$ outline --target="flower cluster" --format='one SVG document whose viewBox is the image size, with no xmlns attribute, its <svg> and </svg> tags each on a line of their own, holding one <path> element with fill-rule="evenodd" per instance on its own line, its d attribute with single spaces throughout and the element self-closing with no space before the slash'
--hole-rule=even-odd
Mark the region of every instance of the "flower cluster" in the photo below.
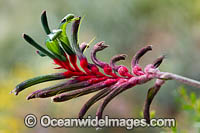
<svg viewBox="0 0 200 133">
<path fill-rule="evenodd" d="M 91 59 L 93 63 L 89 63 L 85 55 L 83 54 L 89 44 L 84 42 L 79 44 L 78 35 L 80 24 L 81 17 L 69 14 L 62 19 L 59 25 L 58 29 L 50 30 L 47 20 L 46 11 L 44 11 L 41 16 L 41 21 L 44 29 L 47 35 L 47 38 L 45 42 L 47 49 L 44 48 L 35 41 L 29 36 L 23 33 L 23 38 L 31 45 L 37 49 L 37 54 L 43 57 L 46 56 L 50 57 L 58 67 L 55 69 L 64 69 L 65 72 L 45 75 L 33 78 L 25 81 L 17 85 L 15 89 L 12 92 L 16 94 L 29 87 L 40 83 L 49 81 L 65 79 L 70 79 L 61 83 L 42 89 L 36 91 L 30 94 L 27 99 L 41 98 L 45 98 L 52 97 L 52 102 L 63 102 L 81 96 L 98 91 L 100 91 L 87 101 L 82 108 L 79 114 L 79 118 L 83 118 L 86 113 L 91 106 L 96 102 L 104 98 L 99 107 L 96 114 L 98 118 L 102 118 L 103 113 L 104 109 L 111 100 L 118 95 L 126 90 L 135 86 L 143 84 L 153 79 L 156 79 L 155 85 L 148 90 L 147 96 L 145 101 L 144 110 L 144 117 L 149 123 L 150 119 L 149 112 L 151 103 L 154 97 L 157 93 L 166 80 L 176 80 L 181 82 L 187 84 L 200 88 L 200 82 L 190 79 L 174 74 L 166 72 L 160 72 L 158 68 L 162 62 L 165 56 L 158 57 L 152 64 L 148 64 L 143 70 L 139 64 L 140 58 L 147 52 L 152 50 L 152 46 L 150 45 L 143 48 L 138 51 L 133 58 L 131 64 L 132 69 L 130 73 L 126 66 L 120 65 L 116 65 L 116 62 L 123 60 L 125 60 L 126 56 L 125 54 L 117 55 L 111 58 L 110 63 L 103 62 L 96 57 L 97 52 L 101 51 L 108 47 L 104 42 L 100 42 L 96 43 L 91 51 Z M 68 23 L 72 23 L 71 32 L 71 40 L 68 38 L 66 30 Z M 99 69 L 104 70 L 100 73 Z M 79 61 L 78 63 L 77 58 Z"/>
</svg>

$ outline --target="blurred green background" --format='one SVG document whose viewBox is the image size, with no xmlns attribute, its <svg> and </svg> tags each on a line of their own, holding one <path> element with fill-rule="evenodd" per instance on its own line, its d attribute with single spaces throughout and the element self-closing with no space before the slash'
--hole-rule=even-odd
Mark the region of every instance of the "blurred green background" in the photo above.
<svg viewBox="0 0 200 133">
<path fill-rule="evenodd" d="M 30 113 L 34 114 L 39 117 L 45 114 L 58 118 L 64 117 L 76 117 L 81 107 L 93 94 L 75 99 L 64 103 L 51 103 L 49 99 L 39 99 L 27 101 L 26 96 L 34 90 L 48 86 L 46 83 L 32 87 L 19 94 L 19 97 L 9 93 L 15 86 L 18 83 L 29 78 L 40 75 L 55 72 L 54 67 L 51 60 L 47 58 L 41 58 L 35 54 L 35 50 L 22 39 L 21 34 L 24 32 L 30 35 L 39 42 L 43 43 L 45 39 L 45 35 L 40 22 L 40 15 L 43 10 L 47 11 L 48 18 L 51 28 L 57 28 L 59 22 L 66 14 L 71 13 L 85 17 L 81 26 L 80 37 L 80 41 L 89 42 L 94 36 L 96 39 L 91 46 L 96 42 L 102 41 L 111 46 L 103 52 L 98 54 L 98 57 L 108 62 L 113 55 L 123 53 L 129 56 L 122 64 L 126 65 L 130 68 L 131 59 L 135 52 L 142 47 L 148 44 L 153 45 L 153 51 L 143 57 L 141 63 L 142 66 L 152 62 L 155 58 L 164 54 L 168 56 L 159 69 L 163 71 L 168 71 L 199 80 L 200 80 L 200 73 L 199 71 L 200 63 L 199 59 L 200 55 L 200 0 L 156 0 L 152 1 L 148 0 L 103 0 L 99 1 L 95 0 L 61 0 L 57 1 L 53 0 L 36 0 L 32 1 L 24 0 L 0 0 L 0 59 L 1 63 L 0 68 L 0 132 L 9 133 L 21 133 L 25 132 L 34 133 L 42 133 L 46 132 L 51 133 L 58 132 L 62 133 L 67 132 L 95 132 L 96 130 L 92 128 L 43 128 L 39 125 L 31 129 L 24 126 L 24 117 Z M 163 86 L 153 102 L 152 109 L 156 111 L 155 118 L 165 117 L 176 118 L 179 129 L 187 131 L 195 132 L 196 130 L 188 119 L 189 116 L 181 109 L 180 104 L 177 100 L 177 91 L 181 84 L 173 81 L 169 81 Z M 127 118 L 138 118 L 143 108 L 144 101 L 148 88 L 152 86 L 153 82 L 130 89 L 113 100 L 105 110 L 104 115 L 110 115 L 110 117 Z M 171 132 L 170 128 L 136 128 L 130 132 Z M 106 128 L 97 132 L 113 132 L 117 133 L 124 132 L 129 132 L 125 129 L 121 128 Z M 200 91 L 189 86 L 184 86 L 189 91 L 193 91 L 198 95 Z M 98 103 L 87 113 L 94 116 Z M 89 57 L 90 48 L 85 53 Z M 56 83 L 52 81 L 50 84 Z"/>
</svg>

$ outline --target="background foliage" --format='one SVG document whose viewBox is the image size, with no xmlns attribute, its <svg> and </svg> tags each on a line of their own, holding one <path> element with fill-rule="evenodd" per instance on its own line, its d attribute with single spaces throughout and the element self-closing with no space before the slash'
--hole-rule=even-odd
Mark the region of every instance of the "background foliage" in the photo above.
<svg viewBox="0 0 200 133">
<path fill-rule="evenodd" d="M 116 54 L 123 53 L 129 55 L 124 64 L 130 67 L 131 58 L 138 49 L 148 44 L 153 44 L 153 51 L 143 58 L 142 65 L 148 64 L 161 54 L 166 54 L 167 58 L 161 66 L 161 70 L 168 71 L 196 79 L 200 80 L 199 66 L 200 46 L 200 0 L 156 0 L 152 1 L 148 0 L 103 0 L 99 1 L 95 0 L 61 0 L 57 1 L 49 0 L 36 0 L 32 1 L 22 0 L 0 0 L 0 59 L 1 63 L 0 68 L 0 132 L 10 133 L 11 132 L 18 133 L 27 132 L 32 133 L 36 132 L 40 133 L 45 132 L 52 133 L 57 131 L 61 132 L 94 132 L 95 129 L 72 128 L 68 129 L 64 128 L 49 128 L 45 129 L 38 125 L 34 129 L 29 129 L 24 126 L 23 120 L 26 114 L 33 113 L 39 117 L 45 114 L 51 115 L 53 117 L 76 117 L 82 105 L 90 96 L 86 96 L 75 99 L 65 103 L 51 103 L 49 99 L 26 101 L 25 98 L 30 91 L 47 86 L 43 84 L 29 88 L 18 96 L 10 95 L 9 92 L 14 88 L 16 84 L 28 78 L 43 74 L 54 72 L 50 59 L 38 57 L 35 53 L 33 48 L 28 45 L 21 37 L 22 32 L 29 34 L 40 42 L 44 42 L 45 36 L 40 23 L 40 15 L 43 10 L 47 10 L 48 17 L 51 28 L 56 28 L 58 23 L 62 17 L 69 13 L 73 13 L 82 16 L 86 16 L 81 26 L 80 41 L 86 41 L 87 42 L 95 36 L 96 38 L 95 42 L 100 41 L 105 41 L 110 47 L 98 56 L 105 61 L 109 61 L 110 57 Z M 186 113 L 184 109 L 196 110 L 198 113 L 198 122 L 199 120 L 199 108 L 194 108 L 193 103 L 194 94 L 198 96 L 200 91 L 189 86 L 184 86 L 188 91 L 183 95 L 179 95 L 179 84 L 175 82 L 168 82 L 161 90 L 153 103 L 152 109 L 156 111 L 155 117 L 175 117 L 178 124 L 177 130 L 186 131 L 197 132 L 198 128 L 191 123 L 196 121 L 190 113 Z M 148 84 L 129 90 L 129 93 L 125 93 L 117 97 L 108 107 L 105 112 L 105 115 L 109 115 L 113 117 L 138 117 L 142 109 L 147 89 L 152 85 Z M 171 129 L 153 128 L 137 128 L 131 132 L 158 132 L 162 131 L 171 133 Z M 102 130 L 99 132 L 129 132 L 124 129 L 112 128 Z M 184 104 L 184 99 L 178 99 L 185 95 L 190 95 L 192 104 L 188 106 Z M 89 113 L 95 115 L 96 106 Z M 88 56 L 90 50 L 86 50 Z M 197 100 L 195 104 L 199 104 L 199 100 Z M 191 89 L 194 93 L 190 94 Z"/>
</svg>

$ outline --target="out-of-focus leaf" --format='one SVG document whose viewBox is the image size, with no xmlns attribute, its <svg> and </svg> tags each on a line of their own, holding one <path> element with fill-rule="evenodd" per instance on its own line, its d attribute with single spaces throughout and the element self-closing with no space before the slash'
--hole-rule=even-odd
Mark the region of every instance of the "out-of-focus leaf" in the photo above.
<svg viewBox="0 0 200 133">
<path fill-rule="evenodd" d="M 184 105 L 181 107 L 185 110 L 193 110 L 194 109 L 192 105 Z"/>
<path fill-rule="evenodd" d="M 198 98 L 195 103 L 196 103 L 196 108 L 200 116 L 200 98 Z"/>
<path fill-rule="evenodd" d="M 196 99 L 196 94 L 193 92 L 191 92 L 190 95 L 190 99 L 193 105 L 194 103 L 195 105 Z"/>
<path fill-rule="evenodd" d="M 186 95 L 187 97 L 187 93 L 185 88 L 183 87 L 181 87 L 181 89 L 179 91 L 180 94 L 185 97 Z"/>
<path fill-rule="evenodd" d="M 156 111 L 155 110 L 151 110 L 150 113 L 150 118 L 154 118 L 156 113 Z"/>
</svg>

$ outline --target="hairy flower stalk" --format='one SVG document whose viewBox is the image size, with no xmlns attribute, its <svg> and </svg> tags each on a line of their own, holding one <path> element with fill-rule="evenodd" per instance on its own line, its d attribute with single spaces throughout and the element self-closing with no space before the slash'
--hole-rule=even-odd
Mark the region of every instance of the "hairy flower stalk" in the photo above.
<svg viewBox="0 0 200 133">
<path fill-rule="evenodd" d="M 45 44 L 47 48 L 44 48 L 30 37 L 26 34 L 23 34 L 23 37 L 29 44 L 37 49 L 36 53 L 42 57 L 47 56 L 51 58 L 54 64 L 58 66 L 54 69 L 62 69 L 66 71 L 59 73 L 51 74 L 35 77 L 18 84 L 12 92 L 16 95 L 27 88 L 37 84 L 49 81 L 58 80 L 64 79 L 64 81 L 60 83 L 38 90 L 30 94 L 27 98 L 27 100 L 38 98 L 45 98 L 52 97 L 52 102 L 62 102 L 98 91 L 100 91 L 87 101 L 83 106 L 79 114 L 79 118 L 83 118 L 86 113 L 93 104 L 102 99 L 102 101 L 98 109 L 96 114 L 100 120 L 103 116 L 103 111 L 110 101 L 118 95 L 127 90 L 138 85 L 141 85 L 153 79 L 156 79 L 154 86 L 149 89 L 147 95 L 144 106 L 144 117 L 147 123 L 151 122 L 149 113 L 151 104 L 155 96 L 167 80 L 175 80 L 185 84 L 200 88 L 200 82 L 195 80 L 191 79 L 167 72 L 161 72 L 158 68 L 162 62 L 165 56 L 161 56 L 155 60 L 152 64 L 148 64 L 143 70 L 139 65 L 139 61 L 143 55 L 152 50 L 152 46 L 150 45 L 146 46 L 138 51 L 133 58 L 131 63 L 132 69 L 131 73 L 126 66 L 120 65 L 116 65 L 116 62 L 123 60 L 125 60 L 126 56 L 125 54 L 116 55 L 111 58 L 110 63 L 103 62 L 96 57 L 97 52 L 101 51 L 108 47 L 108 45 L 105 45 L 103 41 L 95 44 L 91 52 L 91 56 L 92 62 L 89 62 L 83 52 L 88 48 L 88 44 L 84 42 L 79 45 L 78 38 L 78 33 L 80 22 L 81 17 L 76 17 L 75 15 L 71 14 L 66 15 L 61 21 L 57 29 L 52 30 L 49 28 L 46 13 L 46 11 L 44 11 L 41 16 L 41 20 L 44 30 L 47 35 L 46 39 Z M 68 34 L 66 28 L 69 23 L 72 23 L 71 34 L 71 42 L 68 38 Z M 98 69 L 103 69 L 103 73 Z M 78 64 L 77 59 L 79 60 L 80 64 Z"/>
</svg>

